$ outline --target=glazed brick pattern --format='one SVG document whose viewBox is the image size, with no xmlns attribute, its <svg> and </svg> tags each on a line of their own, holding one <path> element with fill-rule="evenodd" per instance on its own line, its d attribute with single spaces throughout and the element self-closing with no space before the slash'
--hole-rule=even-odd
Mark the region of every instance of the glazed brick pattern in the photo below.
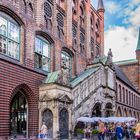
<svg viewBox="0 0 140 140">
<path fill-rule="evenodd" d="M 32 91 L 32 93 L 28 93 L 31 92 L 27 90 L 27 93 L 24 94 L 27 95 L 28 104 L 29 108 L 29 116 L 28 125 L 29 135 L 33 135 L 37 134 L 38 128 L 38 100 L 39 90 L 39 86 L 41 83 L 41 82 L 45 77 L 45 76 L 18 66 L 8 63 L 2 60 L 0 60 L 0 136 L 9 136 L 10 122 L 10 104 L 13 92 L 13 90 L 17 87 L 22 84 L 27 85 L 27 87 L 25 86 L 22 88 L 30 88 Z"/>
</svg>

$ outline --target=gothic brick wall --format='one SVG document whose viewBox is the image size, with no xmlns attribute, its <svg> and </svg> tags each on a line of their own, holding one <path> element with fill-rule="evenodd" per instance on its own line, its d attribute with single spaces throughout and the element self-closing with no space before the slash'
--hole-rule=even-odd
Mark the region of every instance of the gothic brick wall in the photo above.
<svg viewBox="0 0 140 140">
<path fill-rule="evenodd" d="M 139 71 L 138 64 L 136 63 L 131 64 L 119 65 L 119 66 L 123 71 L 129 79 L 134 85 L 138 90 L 139 86 L 139 77 L 138 79 Z"/>
<path fill-rule="evenodd" d="M 42 80 L 44 79 L 45 75 L 40 74 L 31 70 L 26 69 L 26 68 L 19 65 L 15 65 L 4 60 L 0 59 L 0 136 L 8 136 L 10 131 L 10 103 L 12 99 L 12 98 L 16 93 L 19 90 L 23 89 L 23 92 L 27 98 L 29 109 L 29 118 L 28 123 L 29 129 L 28 127 L 29 133 L 29 135 L 34 135 L 37 133 L 38 127 L 38 101 L 39 85 L 40 85 Z"/>
<path fill-rule="evenodd" d="M 10 102 L 12 98 L 15 93 L 15 89 L 22 89 L 27 97 L 29 105 L 29 135 L 36 135 L 38 128 L 38 90 L 42 80 L 47 76 L 47 73 L 34 67 L 34 54 L 35 38 L 37 34 L 52 42 L 51 50 L 50 55 L 51 53 L 51 71 L 61 70 L 61 51 L 67 49 L 68 52 L 72 54 L 72 75 L 73 77 L 78 74 L 85 70 L 89 58 L 93 60 L 98 55 L 102 56 L 104 48 L 103 38 L 104 26 L 104 12 L 100 13 L 93 8 L 90 4 L 90 0 L 83 0 L 75 1 L 75 7 L 72 7 L 72 0 L 66 0 L 65 3 L 57 4 L 55 0 L 16 0 L 0 0 L 0 11 L 6 14 L 15 20 L 20 26 L 21 33 L 20 40 L 20 59 L 21 60 L 17 61 L 2 54 L 0 54 L 0 136 L 8 136 L 10 131 Z M 44 13 L 44 2 L 49 2 L 52 9 L 48 15 Z M 75 22 L 77 29 L 75 38 L 76 40 L 76 46 L 74 46 L 73 41 L 73 30 L 72 26 Z M 80 16 L 82 17 L 82 21 L 84 17 L 84 25 L 81 29 Z M 58 37 L 58 24 L 60 27 L 62 36 Z M 84 15 L 80 15 L 80 6 L 83 6 Z M 84 52 L 80 52 L 80 42 L 84 47 Z M 84 35 L 84 43 L 83 41 L 83 37 L 80 41 L 80 35 L 81 31 Z M 58 18 L 58 13 L 61 13 L 61 18 Z M 91 17 L 93 18 L 92 25 L 91 24 Z M 76 14 L 74 14 L 74 10 L 76 10 Z M 93 54 L 91 57 L 91 49 Z M 92 37 L 92 44 L 91 41 L 91 35 Z"/>
</svg>

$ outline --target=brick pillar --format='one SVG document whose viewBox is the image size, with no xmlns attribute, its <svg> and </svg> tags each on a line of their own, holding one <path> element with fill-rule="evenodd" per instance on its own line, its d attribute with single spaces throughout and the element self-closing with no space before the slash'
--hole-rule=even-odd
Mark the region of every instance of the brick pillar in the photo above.
<svg viewBox="0 0 140 140">
<path fill-rule="evenodd" d="M 99 9 L 98 12 L 101 17 L 100 24 L 101 25 L 100 27 L 101 29 L 100 28 L 101 34 L 101 56 L 105 55 L 104 54 L 104 11 L 105 13 L 104 9 Z"/>
<path fill-rule="evenodd" d="M 68 46 L 72 46 L 72 4 L 71 0 L 67 0 L 66 3 L 67 8 L 66 9 L 66 41 L 68 45 Z"/>
<path fill-rule="evenodd" d="M 90 58 L 91 58 L 91 49 L 90 44 L 91 40 L 90 42 L 91 38 L 90 29 L 90 6 L 91 6 L 89 2 L 86 4 L 86 10 L 85 8 L 86 12 L 86 17 L 85 24 L 86 26 L 85 27 L 85 31 L 86 37 L 85 35 L 86 43 L 85 41 L 86 51 L 86 55 L 87 59 Z"/>
</svg>

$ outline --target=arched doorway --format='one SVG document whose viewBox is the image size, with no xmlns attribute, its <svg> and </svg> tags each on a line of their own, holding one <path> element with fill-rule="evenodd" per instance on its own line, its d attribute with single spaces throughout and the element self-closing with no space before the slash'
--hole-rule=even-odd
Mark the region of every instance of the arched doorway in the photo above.
<svg viewBox="0 0 140 140">
<path fill-rule="evenodd" d="M 47 125 L 48 131 L 48 138 L 53 138 L 53 114 L 51 110 L 47 109 L 43 112 L 43 115 L 42 122 L 45 122 L 46 127 Z"/>
<path fill-rule="evenodd" d="M 107 103 L 105 107 L 106 112 L 105 113 L 105 117 L 108 117 L 113 116 L 112 104 L 111 103 Z"/>
<path fill-rule="evenodd" d="M 101 104 L 100 103 L 96 103 L 93 109 L 92 113 L 92 117 L 101 117 L 102 116 L 101 111 Z"/>
<path fill-rule="evenodd" d="M 130 109 L 129 113 L 130 117 L 134 116 L 132 115 L 132 111 Z"/>
<path fill-rule="evenodd" d="M 127 115 L 127 111 L 128 110 L 124 109 L 124 117 L 125 117 L 129 116 Z"/>
<path fill-rule="evenodd" d="M 68 139 L 69 137 L 69 118 L 67 109 L 63 108 L 64 109 L 60 110 L 59 115 L 59 125 L 60 139 Z"/>
<path fill-rule="evenodd" d="M 27 123 L 28 119 L 27 117 L 28 105 L 27 100 L 24 94 L 21 91 L 17 92 L 17 93 L 12 100 L 10 106 L 10 130 L 11 136 L 18 136 L 16 135 L 26 136 L 27 134 Z"/>
<path fill-rule="evenodd" d="M 117 117 L 122 117 L 122 112 L 120 107 L 118 107 L 117 112 Z"/>
</svg>

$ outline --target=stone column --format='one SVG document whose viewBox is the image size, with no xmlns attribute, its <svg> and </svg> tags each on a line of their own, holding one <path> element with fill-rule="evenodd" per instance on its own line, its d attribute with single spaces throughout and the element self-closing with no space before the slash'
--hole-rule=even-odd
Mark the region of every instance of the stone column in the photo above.
<svg viewBox="0 0 140 140">
<path fill-rule="evenodd" d="M 57 136 L 58 136 L 57 133 L 59 130 L 59 118 L 58 120 L 59 115 L 58 108 L 56 106 L 53 111 L 53 137 L 54 139 L 58 139 Z"/>
</svg>

